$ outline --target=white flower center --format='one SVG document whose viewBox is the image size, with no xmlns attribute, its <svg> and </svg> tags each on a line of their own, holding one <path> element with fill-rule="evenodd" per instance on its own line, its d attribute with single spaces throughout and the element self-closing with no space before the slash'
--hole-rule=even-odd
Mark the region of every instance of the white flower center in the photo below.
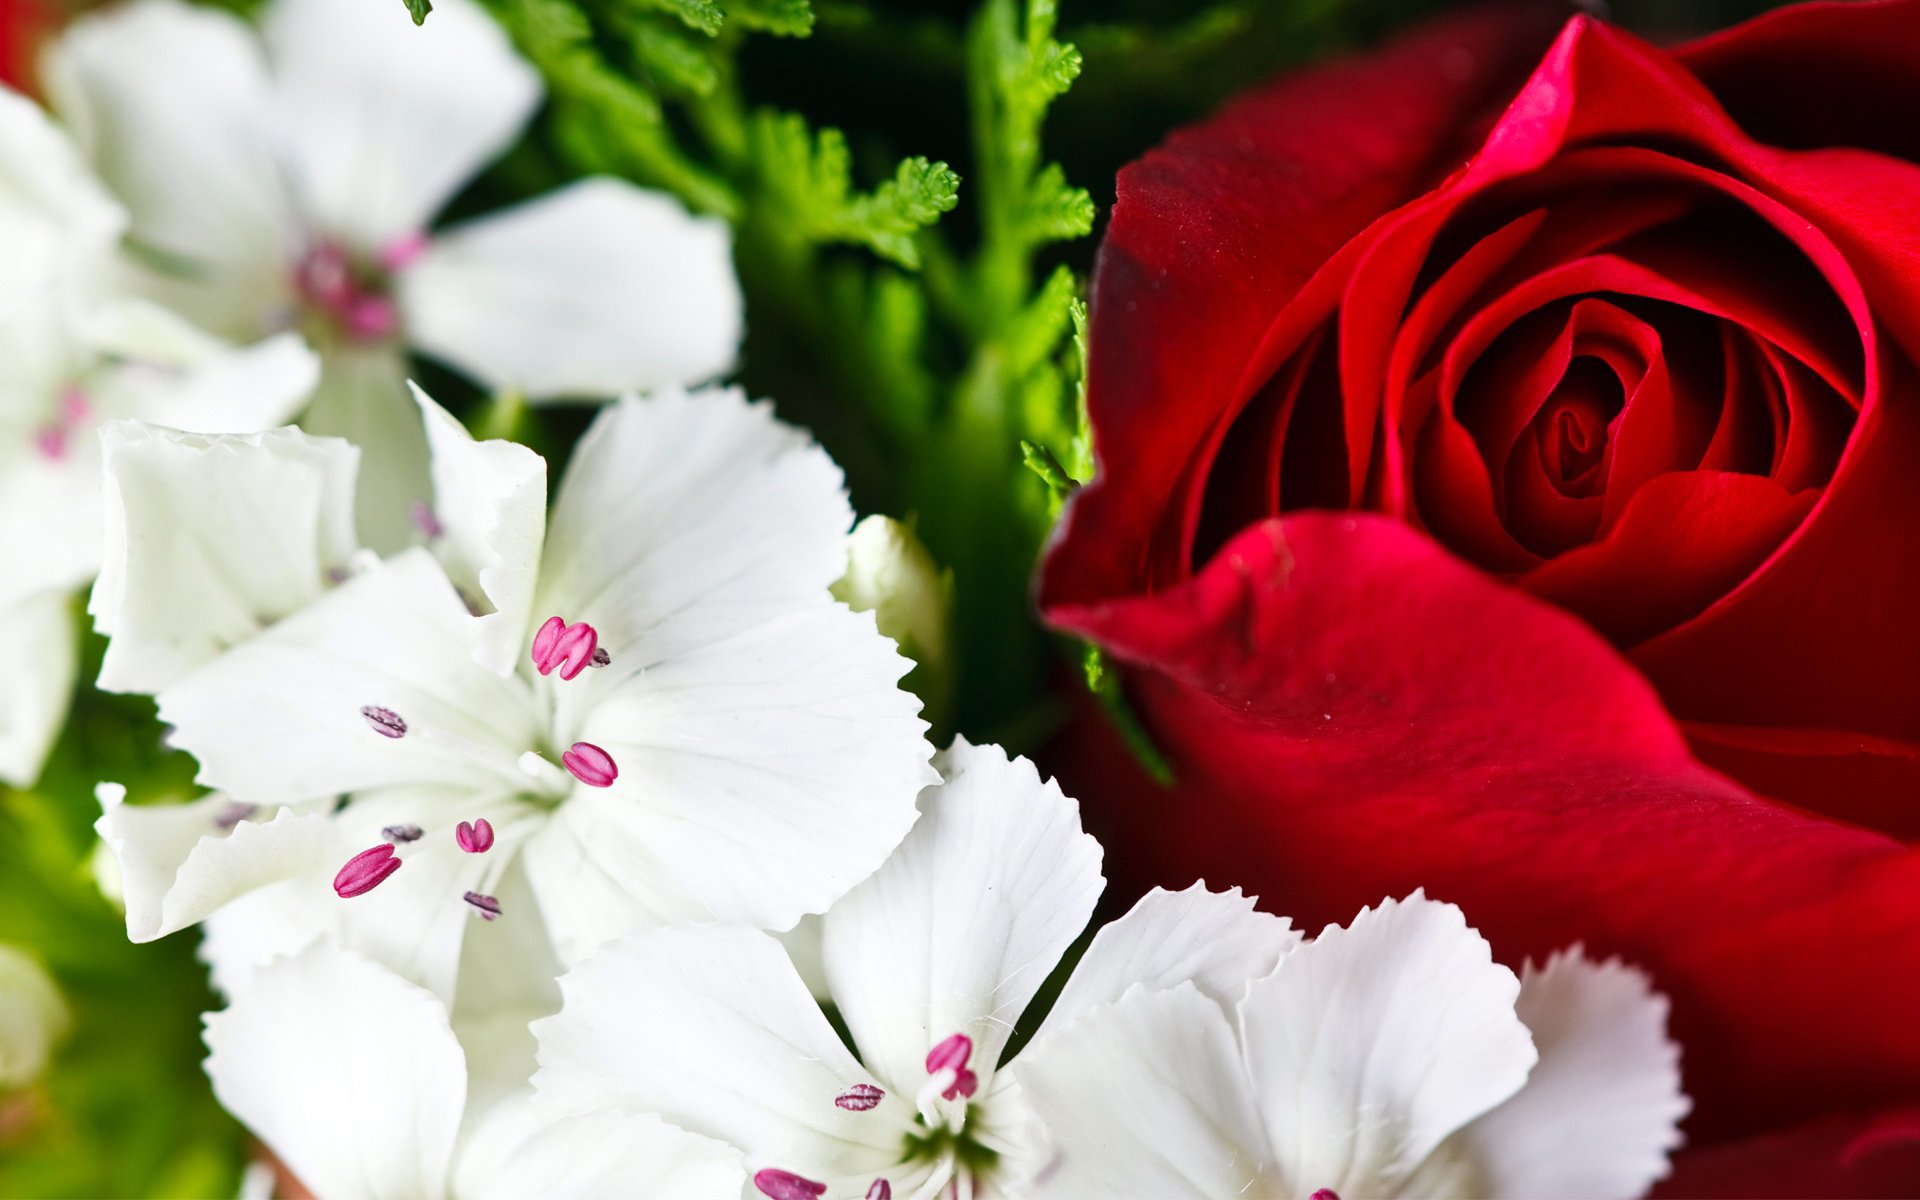
<svg viewBox="0 0 1920 1200">
<path fill-rule="evenodd" d="M 536 749 L 522 753 L 474 744 L 469 738 L 446 730 L 418 728 L 393 708 L 370 703 L 359 710 L 371 733 L 390 740 L 415 739 L 450 745 L 479 760 L 495 764 L 534 803 L 563 801 L 573 785 L 567 776 L 589 787 L 610 787 L 620 775 L 616 761 L 602 746 L 575 740 L 560 756 L 559 768 Z M 592 625 L 552 616 L 533 637 L 529 654 L 535 670 L 542 676 L 557 674 L 562 683 L 571 682 L 589 667 L 604 667 L 612 662 Z M 345 900 L 370 892 L 401 868 L 405 861 L 396 855 L 396 846 L 420 841 L 427 834 L 419 825 L 405 824 L 384 827 L 381 844 L 353 856 L 334 877 L 335 892 Z M 495 830 L 485 817 L 460 822 L 452 830 L 457 847 L 469 854 L 486 854 L 495 844 Z M 492 921 L 503 915 L 498 899 L 484 892 L 466 891 L 462 897 L 481 919 Z"/>
</svg>

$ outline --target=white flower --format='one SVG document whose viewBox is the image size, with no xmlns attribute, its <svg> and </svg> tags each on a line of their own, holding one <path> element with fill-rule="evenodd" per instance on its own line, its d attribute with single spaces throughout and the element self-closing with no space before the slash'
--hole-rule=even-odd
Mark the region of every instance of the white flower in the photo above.
<svg viewBox="0 0 1920 1200">
<path fill-rule="evenodd" d="M 270 0 L 257 33 L 232 15 L 171 0 L 141 0 L 76 22 L 48 55 L 48 90 L 107 181 L 132 209 L 132 235 L 159 265 L 154 284 L 166 301 L 216 331 L 241 338 L 298 325 L 323 349 L 326 369 L 305 427 L 346 437 L 367 452 L 361 519 L 383 550 L 403 544 L 409 507 L 424 498 L 426 450 L 417 418 L 404 394 L 403 343 L 450 362 L 488 386 L 537 398 L 605 395 L 714 378 L 731 366 L 741 334 L 741 305 L 723 223 L 689 217 L 673 199 L 609 179 L 591 179 L 442 233 L 428 233 L 433 218 L 477 171 L 512 143 L 540 100 L 539 78 L 471 0 L 440 0 L 423 28 L 390 0 Z"/>
<path fill-rule="evenodd" d="M 602 1113 L 554 1118 L 535 1109 L 525 1082 L 532 1063 L 524 1022 L 462 1023 L 458 1036 L 442 1000 L 362 957 L 323 942 L 248 974 L 236 987 L 229 1008 L 206 1016 L 207 1069 L 219 1099 L 272 1149 L 302 1183 L 322 1200 L 435 1200 L 447 1198 L 734 1196 L 740 1192 L 742 1173 L 737 1152 L 649 1117 Z"/>
<path fill-rule="evenodd" d="M 914 797 L 933 776 L 915 699 L 895 686 L 907 665 L 865 615 L 830 600 L 851 516 L 837 467 L 808 437 L 730 391 L 625 400 L 605 410 L 578 446 L 547 521 L 545 464 L 525 446 L 474 440 L 422 395 L 438 492 L 433 545 L 381 561 L 354 554 L 342 531 L 352 449 L 290 430 L 251 438 L 195 438 L 128 427 L 108 437 L 116 546 L 95 593 L 95 616 L 112 637 L 102 675 L 109 685 L 157 686 L 160 715 L 223 797 L 182 809 L 112 805 L 97 826 L 123 865 L 130 936 L 146 941 L 226 909 L 210 926 L 209 948 L 223 975 L 329 932 L 445 996 L 492 970 L 550 985 L 556 966 L 625 931 L 664 922 L 719 919 L 779 930 L 825 908 L 874 870 L 915 820 Z"/>
<path fill-rule="evenodd" d="M 24 951 L 6 943 L 0 943 L 0 1092 L 32 1083 L 43 1072 L 55 1044 L 64 1036 L 71 1024 L 70 1014 L 54 982 L 38 962 Z"/>
<path fill-rule="evenodd" d="M 959 741 L 938 759 L 947 780 L 921 794 L 921 820 L 880 870 L 827 912 L 822 924 L 823 973 L 858 1053 L 848 1051 L 777 942 L 757 930 L 716 926 L 649 930 L 608 946 L 563 978 L 564 1009 L 535 1027 L 540 1043 L 536 1092 L 562 1111 L 650 1113 L 743 1150 L 759 1192 L 776 1200 L 1016 1193 L 1045 1162 L 1045 1149 L 1001 1060 L 1016 1021 L 1084 927 L 1102 887 L 1098 846 L 1079 829 L 1077 807 L 1026 761 Z M 1094 939 L 1039 1033 L 1041 1040 L 1127 992 L 1190 985 L 1228 1001 L 1251 978 L 1266 973 L 1297 938 L 1284 921 L 1257 913 L 1239 892 L 1213 894 L 1198 886 L 1182 893 L 1153 892 Z"/>
<path fill-rule="evenodd" d="M 1688 1104 L 1680 1089 L 1676 1047 L 1664 1034 L 1666 1004 L 1638 973 L 1615 962 L 1597 965 L 1570 950 L 1516 981 L 1454 908 L 1416 895 L 1403 902 L 1386 902 L 1294 951 L 1227 1009 L 1192 987 L 1132 993 L 1030 1048 L 1015 1067 L 1024 1094 L 1054 1137 L 1059 1159 L 1041 1194 L 1065 1196 L 1421 1197 L 1623 1197 L 1639 1195 L 1664 1173 Z"/>
<path fill-rule="evenodd" d="M 0 302 L 0 560 L 7 564 L 0 576 L 0 782 L 31 785 L 64 716 L 76 666 L 71 594 L 90 579 L 100 563 L 100 457 L 93 430 L 105 419 L 136 417 L 189 428 L 248 430 L 279 423 L 294 411 L 314 385 L 318 366 L 295 334 L 284 334 L 236 351 L 154 306 L 123 295 L 116 247 L 126 219 L 57 128 L 30 101 L 0 88 Z"/>
</svg>

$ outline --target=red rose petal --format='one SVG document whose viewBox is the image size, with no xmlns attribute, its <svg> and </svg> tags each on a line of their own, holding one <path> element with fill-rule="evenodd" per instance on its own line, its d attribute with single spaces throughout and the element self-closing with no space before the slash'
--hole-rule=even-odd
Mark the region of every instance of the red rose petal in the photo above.
<svg viewBox="0 0 1920 1200">
<path fill-rule="evenodd" d="M 1920 123 L 1913 121 L 1915 79 L 1920 79 L 1920 3 L 1912 0 L 1851 0 L 1788 6 L 1675 50 L 1672 55 L 1699 77 L 1747 132 L 1764 143 L 1794 147 L 1859 146 L 1913 161 L 1920 160 Z"/>
<path fill-rule="evenodd" d="M 1554 31 L 1547 8 L 1499 5 L 1455 15 L 1369 57 L 1309 71 L 1231 105 L 1204 126 L 1179 133 L 1122 173 L 1092 295 L 1090 386 L 1102 396 L 1095 446 L 1107 475 L 1082 490 L 1068 523 L 1129 535 L 1067 539 L 1048 567 L 1057 589 L 1085 597 L 1127 590 L 1146 573 L 1151 554 L 1182 558 L 1178 528 L 1166 540 L 1148 536 L 1168 513 L 1187 513 L 1175 490 L 1205 483 L 1186 472 L 1199 446 L 1272 373 L 1286 347 L 1276 349 L 1261 370 L 1247 365 L 1283 310 L 1347 240 L 1465 156 L 1464 124 L 1511 92 Z M 1307 315 L 1290 333 L 1295 343 L 1320 326 L 1320 315 Z"/>
<path fill-rule="evenodd" d="M 1520 583 L 1528 592 L 1578 613 L 1617 645 L 1630 646 L 1696 616 L 1746 579 L 1796 528 L 1819 496 L 1816 489 L 1791 494 L 1767 478 L 1726 472 L 1693 471 L 1664 474 L 1647 482 L 1627 504 L 1619 522 L 1601 540 L 1567 552 L 1523 577 Z"/>
<path fill-rule="evenodd" d="M 1674 1173 L 1654 1189 L 1652 1196 L 1693 1200 L 1762 1200 L 1766 1198 L 1830 1196 L 1899 1198 L 1920 1194 L 1920 1109 L 1900 1108 L 1878 1113 L 1837 1117 L 1712 1148 L 1684 1152 L 1675 1158 Z"/>
<path fill-rule="evenodd" d="M 1597 954 L 1619 953 L 1649 968 L 1672 1000 L 1700 1137 L 1728 1136 L 1912 1091 L 1920 1072 L 1913 1017 L 1920 996 L 1920 856 L 1891 839 L 1759 799 L 1697 763 L 1646 683 L 1577 619 L 1490 580 L 1387 517 L 1299 514 L 1246 531 L 1188 586 L 1151 598 L 1055 609 L 1057 621 L 1157 670 L 1138 676 L 1135 699 L 1182 775 L 1184 798 L 1129 811 L 1133 824 L 1109 850 L 1115 861 L 1144 846 L 1186 849 L 1170 871 L 1202 870 L 1215 884 L 1242 883 L 1310 928 L 1417 886 L 1462 905 L 1508 963 L 1581 939 Z M 1206 840 L 1180 827 L 1207 825 Z"/>
</svg>

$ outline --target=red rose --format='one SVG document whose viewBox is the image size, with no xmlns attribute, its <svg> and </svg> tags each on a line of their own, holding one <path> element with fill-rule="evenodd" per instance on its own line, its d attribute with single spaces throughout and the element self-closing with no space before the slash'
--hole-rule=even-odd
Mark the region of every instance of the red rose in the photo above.
<svg viewBox="0 0 1920 1200">
<path fill-rule="evenodd" d="M 1519 10 L 1484 10 L 1428 28 L 1366 60 L 1317 69 L 1245 98 L 1125 169 L 1093 288 L 1089 401 L 1101 472 L 1075 499 L 1041 575 L 1045 615 L 1130 664 L 1134 702 L 1180 774 L 1182 791 L 1109 818 L 1108 837 L 1141 843 L 1165 877 L 1200 873 L 1263 890 L 1281 909 L 1328 921 L 1416 885 L 1462 904 L 1511 962 L 1575 940 L 1647 965 L 1674 999 L 1701 1147 L 1799 1124 L 1826 1168 L 1920 1136 L 1920 1121 L 1879 1116 L 1856 1145 L 1847 1118 L 1920 1098 L 1920 761 L 1920 0 L 1801 5 L 1669 53 L 1586 17 L 1544 32 Z"/>
</svg>

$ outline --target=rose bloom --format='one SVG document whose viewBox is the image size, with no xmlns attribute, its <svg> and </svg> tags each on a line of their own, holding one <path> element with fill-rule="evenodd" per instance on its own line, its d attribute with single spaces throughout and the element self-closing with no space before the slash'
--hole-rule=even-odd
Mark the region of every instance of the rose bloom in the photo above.
<svg viewBox="0 0 1920 1200">
<path fill-rule="evenodd" d="M 1229 878 L 1318 923 L 1418 885 L 1467 908 L 1509 964 L 1573 941 L 1648 965 L 1672 999 L 1696 1116 L 1671 1189 L 1677 1194 L 1920 1190 L 1920 741 L 1920 2 L 1796 6 L 1669 51 L 1592 19 L 1503 7 L 1448 18 L 1366 58 L 1319 67 L 1247 96 L 1124 169 L 1093 288 L 1089 402 L 1101 470 L 1073 501 L 1041 575 L 1044 614 L 1124 662 L 1134 707 L 1176 770 L 1179 789 L 1088 813 L 1131 885 Z M 1070 787 L 1098 796 L 1122 757 L 1101 744 L 1060 765 Z"/>
</svg>

